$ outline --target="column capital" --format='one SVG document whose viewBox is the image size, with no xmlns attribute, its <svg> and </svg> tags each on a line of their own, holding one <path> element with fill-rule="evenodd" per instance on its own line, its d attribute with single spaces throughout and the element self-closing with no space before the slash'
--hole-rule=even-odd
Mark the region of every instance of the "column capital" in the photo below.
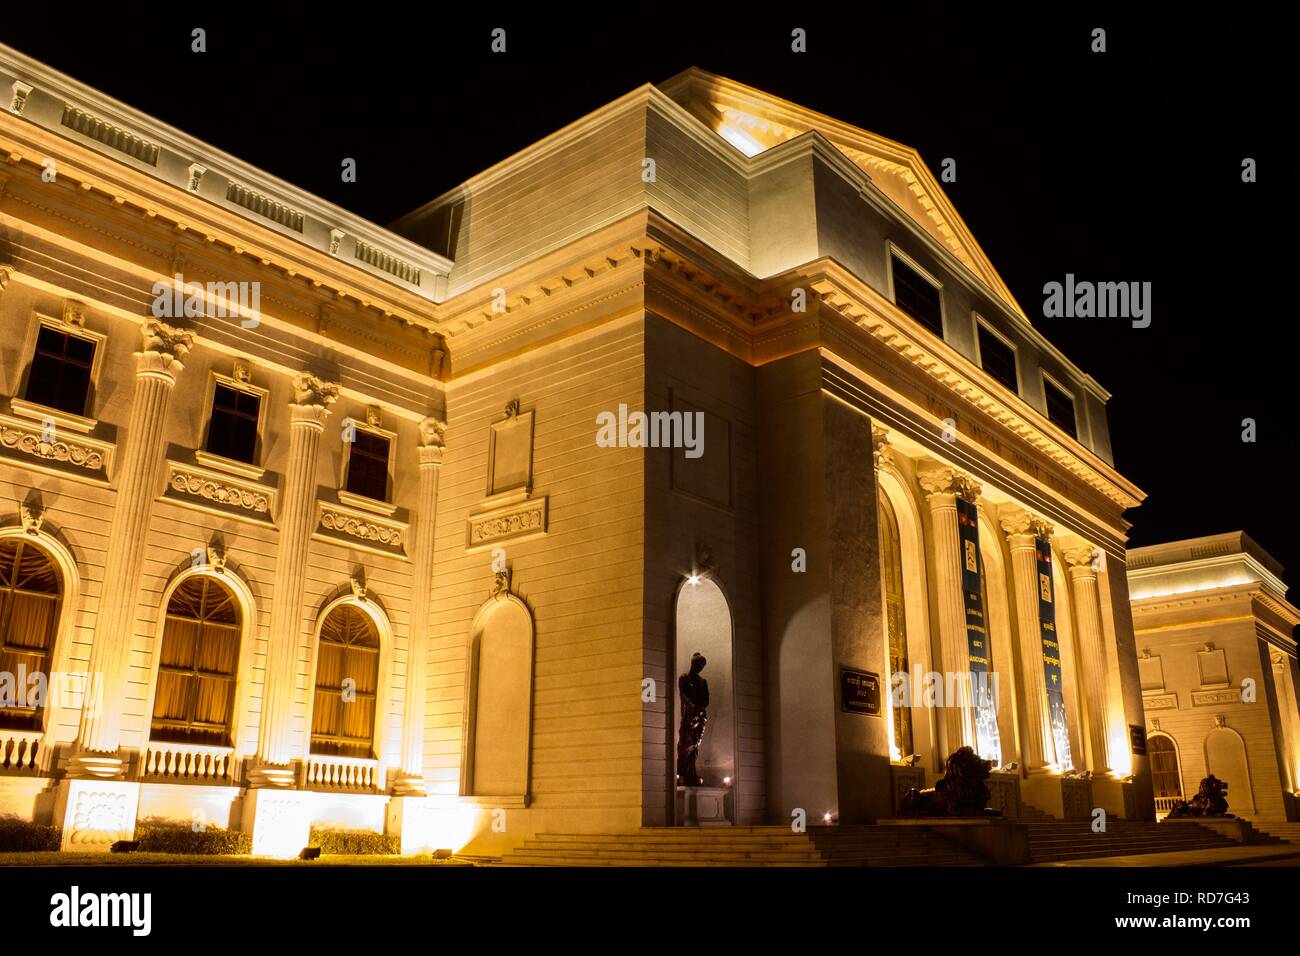
<svg viewBox="0 0 1300 956">
<path fill-rule="evenodd" d="M 981 486 L 973 477 L 957 469 L 945 466 L 920 472 L 918 476 L 918 482 L 928 498 L 943 495 L 954 495 L 972 503 L 976 501 L 981 491 Z"/>
<path fill-rule="evenodd" d="M 339 383 L 325 381 L 311 374 L 299 374 L 292 381 L 293 397 L 290 403 L 291 419 L 294 424 L 302 423 L 322 425 L 328 414 L 328 407 L 337 400 L 340 389 Z"/>
<path fill-rule="evenodd" d="M 1035 538 L 1040 538 L 1050 539 L 1054 531 L 1053 526 L 1046 521 L 1024 510 L 1012 510 L 1001 512 L 999 522 L 1004 532 L 1009 536 L 1029 535 Z"/>
<path fill-rule="evenodd" d="M 431 455 L 428 460 L 432 462 L 441 463 L 441 454 L 445 444 L 446 421 L 435 416 L 427 416 L 420 421 L 418 426 L 420 439 L 421 460 L 423 464 L 426 460 L 425 450 L 432 452 L 436 450 L 436 457 Z"/>
<path fill-rule="evenodd" d="M 889 430 L 873 423 L 872 428 L 873 462 L 877 469 L 884 464 L 893 464 L 893 453 L 889 445 L 888 438 Z"/>
<path fill-rule="evenodd" d="M 142 349 L 137 354 L 137 375 L 158 375 L 174 380 L 176 373 L 183 369 L 183 361 L 193 344 L 193 333 L 152 319 L 142 327 Z"/>
<path fill-rule="evenodd" d="M 1095 569 L 1097 549 L 1086 545 L 1082 545 L 1069 548 L 1061 553 L 1072 574 L 1076 571 L 1092 573 Z"/>
</svg>

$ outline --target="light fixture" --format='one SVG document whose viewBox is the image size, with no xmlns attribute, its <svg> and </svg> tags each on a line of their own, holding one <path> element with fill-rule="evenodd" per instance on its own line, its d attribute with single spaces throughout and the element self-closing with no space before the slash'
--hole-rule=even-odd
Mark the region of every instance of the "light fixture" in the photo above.
<svg viewBox="0 0 1300 956">
<path fill-rule="evenodd" d="M 700 582 L 700 576 L 697 572 L 692 572 L 688 577 L 688 583 L 692 586 L 697 586 Z"/>
<path fill-rule="evenodd" d="M 724 776 L 723 780 L 724 786 L 730 786 L 733 779 L 729 776 Z"/>
</svg>

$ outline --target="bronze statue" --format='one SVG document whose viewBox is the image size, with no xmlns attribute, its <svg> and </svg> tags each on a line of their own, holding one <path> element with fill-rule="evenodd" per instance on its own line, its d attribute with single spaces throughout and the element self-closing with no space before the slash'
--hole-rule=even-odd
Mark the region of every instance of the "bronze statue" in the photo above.
<svg viewBox="0 0 1300 956">
<path fill-rule="evenodd" d="M 708 685 L 700 673 L 708 662 L 700 653 L 692 655 L 689 672 L 680 676 L 678 681 L 681 709 L 676 771 L 678 784 L 685 786 L 702 786 L 705 780 L 696 771 L 696 760 L 707 722 L 707 710 L 709 702 Z"/>
<path fill-rule="evenodd" d="M 938 781 L 935 788 L 922 791 L 912 788 L 901 801 L 899 812 L 901 816 L 942 817 L 1001 816 L 1001 811 L 985 808 L 991 795 L 984 782 L 991 772 L 992 762 L 981 758 L 968 746 L 962 746 L 947 759 L 945 776 Z"/>
<path fill-rule="evenodd" d="M 1235 816 L 1228 813 L 1228 802 L 1226 796 L 1228 785 L 1211 774 L 1201 781 L 1197 794 L 1193 796 L 1190 802 L 1179 800 L 1173 804 L 1168 814 L 1169 818 L 1218 817 L 1226 818 Z"/>
</svg>

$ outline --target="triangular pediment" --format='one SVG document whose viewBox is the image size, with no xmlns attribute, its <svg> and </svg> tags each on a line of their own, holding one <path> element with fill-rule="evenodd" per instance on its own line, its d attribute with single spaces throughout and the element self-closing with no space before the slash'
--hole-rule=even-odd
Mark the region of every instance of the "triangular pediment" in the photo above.
<svg viewBox="0 0 1300 956">
<path fill-rule="evenodd" d="M 660 90 L 750 157 L 813 129 L 822 135 L 863 171 L 890 200 L 1020 314 L 1024 314 L 927 166 L 915 149 L 764 92 L 693 67 L 660 85 Z"/>
</svg>

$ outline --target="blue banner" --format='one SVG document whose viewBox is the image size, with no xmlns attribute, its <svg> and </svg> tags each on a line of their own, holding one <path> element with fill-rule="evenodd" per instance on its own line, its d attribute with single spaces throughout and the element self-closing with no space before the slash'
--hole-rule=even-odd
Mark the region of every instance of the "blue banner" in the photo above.
<svg viewBox="0 0 1300 956">
<path fill-rule="evenodd" d="M 1063 691 L 1063 676 L 1058 639 L 1055 625 L 1052 559 L 1049 541 L 1036 537 L 1037 566 L 1039 589 L 1039 615 L 1043 662 L 1048 710 L 1059 770 L 1073 769 Z"/>
<path fill-rule="evenodd" d="M 966 619 L 968 660 L 976 736 L 976 749 L 983 758 L 993 760 L 996 766 L 1002 763 L 997 725 L 996 699 L 993 690 L 989 639 L 983 599 L 982 568 L 979 545 L 978 512 L 976 505 L 959 497 L 956 502 L 959 540 L 961 551 L 962 588 Z"/>
</svg>

